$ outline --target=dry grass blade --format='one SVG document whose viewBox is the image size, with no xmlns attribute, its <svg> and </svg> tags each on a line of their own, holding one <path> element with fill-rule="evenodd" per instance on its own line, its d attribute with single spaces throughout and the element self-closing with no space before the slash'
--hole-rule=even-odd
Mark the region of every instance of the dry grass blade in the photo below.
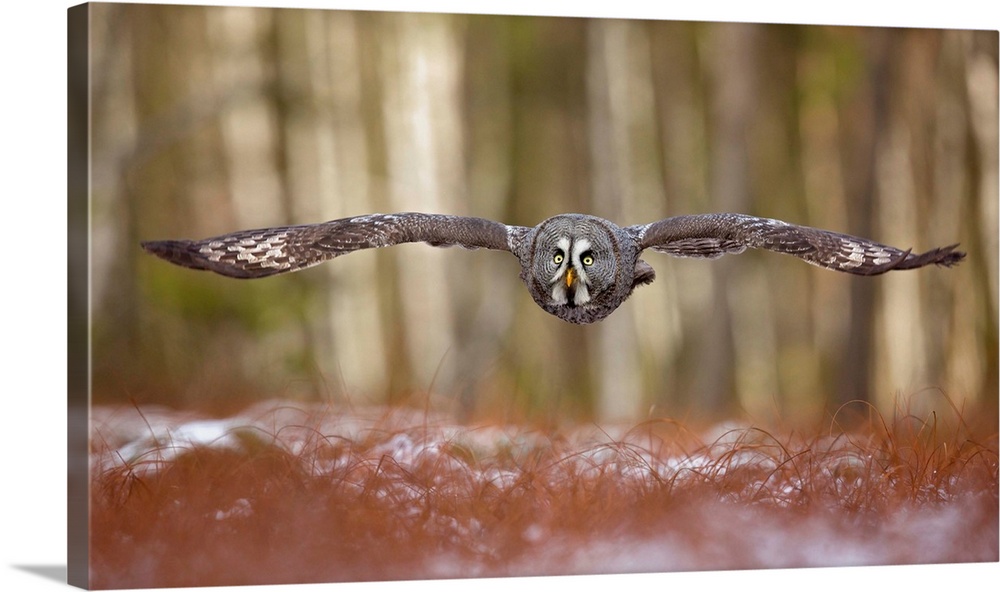
<svg viewBox="0 0 1000 592">
<path fill-rule="evenodd" d="M 922 421 L 908 414 L 887 421 L 879 416 L 849 432 L 824 431 L 814 436 L 748 427 L 727 427 L 699 432 L 716 434 L 699 443 L 697 430 L 665 422 L 649 422 L 621 431 L 584 429 L 548 432 L 505 426 L 460 426 L 422 411 L 298 409 L 277 405 L 215 422 L 188 416 L 148 415 L 133 424 L 111 411 L 96 425 L 92 517 L 93 586 L 127 587 L 296 582 L 900 563 L 994 561 L 998 560 L 998 460 L 996 431 L 977 432 L 960 419 L 950 426 L 935 414 Z M 129 425 L 145 425 L 146 435 L 130 430 Z"/>
</svg>

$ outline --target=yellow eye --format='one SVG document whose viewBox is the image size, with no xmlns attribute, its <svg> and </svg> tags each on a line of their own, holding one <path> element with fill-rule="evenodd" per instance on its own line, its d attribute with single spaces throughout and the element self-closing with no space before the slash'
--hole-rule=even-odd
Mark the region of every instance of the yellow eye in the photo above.
<svg viewBox="0 0 1000 592">
<path fill-rule="evenodd" d="M 593 264 L 594 262 L 594 258 L 591 254 L 587 253 L 582 256 L 581 261 L 585 266 L 589 266 Z"/>
<path fill-rule="evenodd" d="M 558 265 L 562 263 L 564 259 L 564 255 L 560 252 L 556 252 L 553 257 L 553 262 Z"/>
</svg>

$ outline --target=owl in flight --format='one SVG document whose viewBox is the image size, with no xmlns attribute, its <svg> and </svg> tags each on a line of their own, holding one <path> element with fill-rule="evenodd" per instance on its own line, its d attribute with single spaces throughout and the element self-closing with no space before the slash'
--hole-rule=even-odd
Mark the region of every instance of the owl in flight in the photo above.
<svg viewBox="0 0 1000 592">
<path fill-rule="evenodd" d="M 202 240 L 171 240 L 142 242 L 144 250 L 179 266 L 210 271 L 234 278 L 259 278 L 303 269 L 357 250 L 420 242 L 442 247 L 457 245 L 470 249 L 483 248 L 508 251 L 520 260 L 521 276 L 536 303 L 546 311 L 570 323 L 586 324 L 600 321 L 620 306 L 638 286 L 651 283 L 655 277 L 654 269 L 639 257 L 645 248 L 679 257 L 714 258 L 758 248 L 792 255 L 818 266 L 859 275 L 877 275 L 893 270 L 913 269 L 931 264 L 953 266 L 966 256 L 952 245 L 917 254 L 857 237 L 743 214 L 727 213 L 675 216 L 651 223 L 621 227 L 600 217 L 578 214 L 562 214 L 547 219 L 534 227 L 512 226 L 481 218 L 419 213 L 365 215 L 313 224 L 240 231 Z"/>
</svg>

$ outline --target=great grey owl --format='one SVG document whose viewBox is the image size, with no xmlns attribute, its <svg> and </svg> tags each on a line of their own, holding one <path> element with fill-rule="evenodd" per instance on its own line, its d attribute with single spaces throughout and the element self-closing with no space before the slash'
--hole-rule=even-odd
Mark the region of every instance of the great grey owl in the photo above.
<svg viewBox="0 0 1000 592">
<path fill-rule="evenodd" d="M 638 286 L 651 283 L 655 277 L 654 268 L 638 257 L 645 248 L 679 257 L 716 258 L 755 247 L 793 255 L 820 267 L 860 275 L 872 275 L 936 264 L 951 267 L 966 256 L 952 245 L 916 254 L 853 236 L 741 214 L 727 213 L 677 216 L 646 224 L 621 227 L 600 217 L 578 214 L 562 214 L 547 219 L 534 227 L 512 226 L 482 218 L 416 213 L 366 215 L 314 224 L 240 231 L 202 240 L 173 240 L 142 242 L 143 249 L 175 264 L 238 278 L 258 278 L 303 269 L 354 251 L 412 242 L 510 251 L 522 265 L 520 275 L 536 303 L 546 311 L 570 323 L 587 324 L 601 320 L 618 308 Z"/>
</svg>

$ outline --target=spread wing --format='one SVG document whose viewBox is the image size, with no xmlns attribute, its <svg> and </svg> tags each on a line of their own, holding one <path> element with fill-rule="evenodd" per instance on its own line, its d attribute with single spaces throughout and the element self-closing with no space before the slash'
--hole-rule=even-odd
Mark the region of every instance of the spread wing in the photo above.
<svg viewBox="0 0 1000 592">
<path fill-rule="evenodd" d="M 648 224 L 628 227 L 635 235 L 642 249 L 650 249 L 679 257 L 697 257 L 714 259 L 726 254 L 740 253 L 749 248 L 765 249 L 795 256 L 811 264 L 830 269 L 860 275 L 876 275 L 892 270 L 912 269 L 932 264 L 951 266 L 964 259 L 966 253 L 955 250 L 956 244 L 917 254 L 850 235 L 809 227 L 790 224 L 783 221 L 740 214 L 723 213 L 672 217 Z"/>
<path fill-rule="evenodd" d="M 143 242 L 142 247 L 148 252 L 177 265 L 195 269 L 212 271 L 233 278 L 257 278 L 304 269 L 357 250 L 383 247 L 412 242 L 423 242 L 442 247 L 457 245 L 470 249 L 481 248 L 510 251 L 527 229 L 480 218 L 416 213 L 374 214 L 314 224 L 239 231 L 201 240 L 168 240 Z"/>
</svg>

